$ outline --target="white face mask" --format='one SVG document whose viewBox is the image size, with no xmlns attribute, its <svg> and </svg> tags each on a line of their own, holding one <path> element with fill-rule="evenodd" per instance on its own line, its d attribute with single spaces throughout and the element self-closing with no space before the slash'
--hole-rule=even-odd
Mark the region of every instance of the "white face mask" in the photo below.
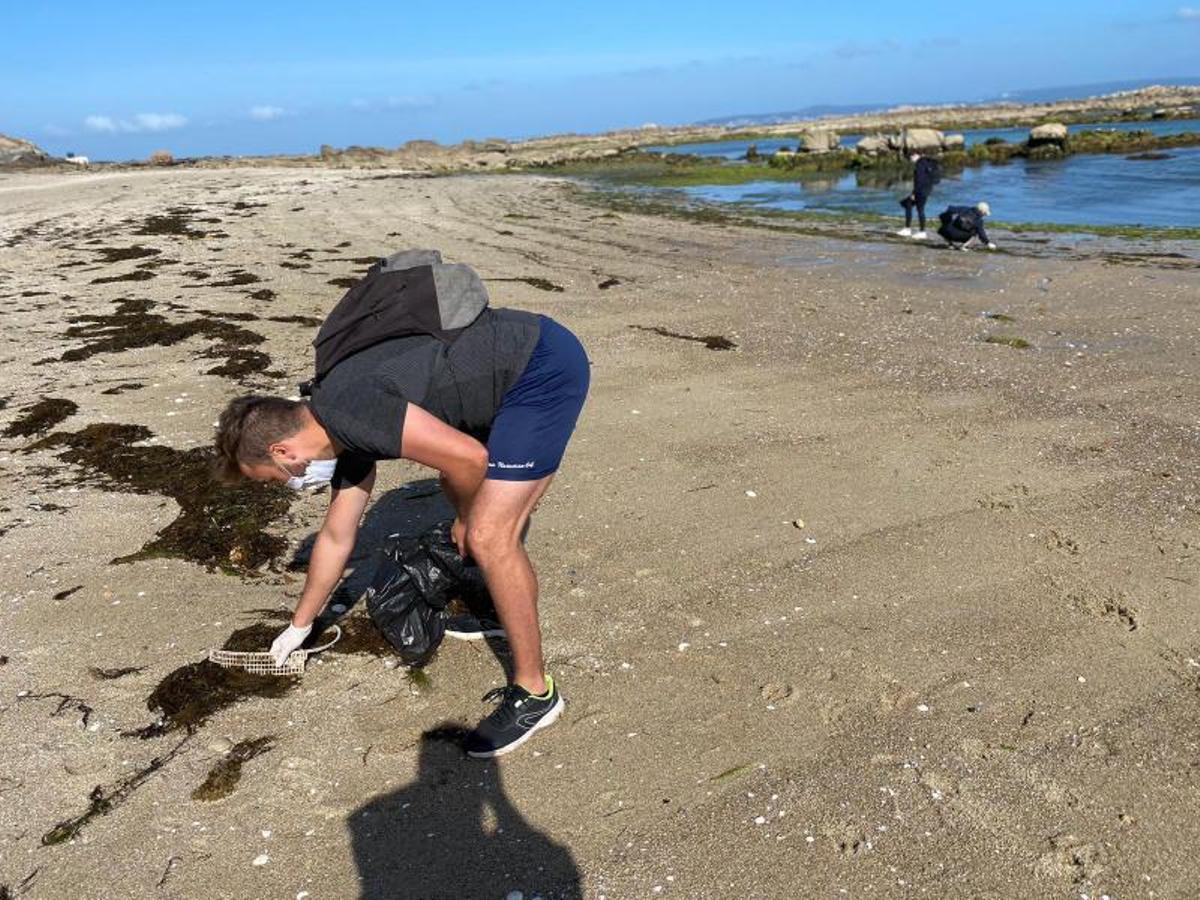
<svg viewBox="0 0 1200 900">
<path fill-rule="evenodd" d="M 337 464 L 337 458 L 332 459 L 318 459 L 310 461 L 301 476 L 290 476 L 286 483 L 288 487 L 297 490 L 326 485 L 332 480 Z"/>
</svg>

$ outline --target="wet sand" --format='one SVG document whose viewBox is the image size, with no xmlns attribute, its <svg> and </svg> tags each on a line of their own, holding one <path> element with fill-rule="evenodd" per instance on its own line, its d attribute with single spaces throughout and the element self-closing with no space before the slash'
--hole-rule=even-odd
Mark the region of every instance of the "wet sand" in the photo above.
<svg viewBox="0 0 1200 900">
<path fill-rule="evenodd" d="M 1197 606 L 1197 285 L 1195 269 L 1010 254 L 957 253 L 898 241 L 858 241 L 604 211 L 564 182 L 523 176 L 416 179 L 350 171 L 254 168 L 0 177 L 0 292 L 4 297 L 0 426 L 0 890 L 26 897 L 556 897 L 1191 897 L 1199 880 L 1200 610 Z M 489 710 L 478 698 L 504 676 L 487 645 L 448 642 L 422 678 L 405 678 L 362 630 L 295 681 L 262 691 L 243 685 L 199 719 L 162 720 L 146 699 L 241 628 L 275 629 L 301 587 L 305 542 L 319 525 L 326 498 L 210 497 L 198 474 L 219 408 L 248 389 L 291 393 L 310 368 L 313 328 L 371 256 L 418 245 L 475 265 L 497 304 L 546 312 L 579 333 L 593 361 L 593 391 L 564 467 L 536 515 L 528 544 L 540 571 L 547 660 L 570 703 L 561 722 L 497 765 L 462 760 L 454 736 Z M 446 511 L 420 466 L 384 465 L 343 601 L 354 604 L 384 534 L 419 531 Z"/>
</svg>

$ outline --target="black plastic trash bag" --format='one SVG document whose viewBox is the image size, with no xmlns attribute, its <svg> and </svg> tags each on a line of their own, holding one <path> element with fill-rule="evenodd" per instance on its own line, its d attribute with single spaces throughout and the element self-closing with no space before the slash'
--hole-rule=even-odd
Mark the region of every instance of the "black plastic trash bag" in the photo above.
<svg viewBox="0 0 1200 900">
<path fill-rule="evenodd" d="M 419 537 L 390 536 L 382 549 L 383 558 L 365 595 L 368 611 L 376 625 L 395 648 L 404 664 L 411 667 L 420 667 L 429 662 L 443 639 L 449 606 L 452 600 L 461 599 L 468 609 L 490 604 L 480 569 L 461 558 L 450 536 L 450 522 L 442 522 Z"/>
</svg>

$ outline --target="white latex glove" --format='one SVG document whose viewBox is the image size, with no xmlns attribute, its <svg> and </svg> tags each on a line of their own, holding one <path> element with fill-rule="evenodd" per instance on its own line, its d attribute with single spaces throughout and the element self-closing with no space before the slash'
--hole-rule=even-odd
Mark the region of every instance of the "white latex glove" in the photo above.
<svg viewBox="0 0 1200 900">
<path fill-rule="evenodd" d="M 993 242 L 989 242 L 987 246 L 989 250 L 996 250 L 997 248 L 997 244 Z"/>
<path fill-rule="evenodd" d="M 269 651 L 277 667 L 283 666 L 290 654 L 301 646 L 312 631 L 312 625 L 300 628 L 290 624 L 287 628 L 275 638 Z"/>
</svg>

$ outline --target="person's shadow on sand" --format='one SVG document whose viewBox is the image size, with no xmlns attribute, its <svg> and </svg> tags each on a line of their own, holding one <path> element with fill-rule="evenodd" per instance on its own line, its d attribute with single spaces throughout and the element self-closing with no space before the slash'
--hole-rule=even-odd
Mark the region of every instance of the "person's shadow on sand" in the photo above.
<svg viewBox="0 0 1200 900">
<path fill-rule="evenodd" d="M 475 900 L 503 900 L 511 891 L 521 891 L 525 899 L 572 900 L 582 897 L 580 873 L 569 850 L 528 824 L 503 792 L 499 765 L 465 758 L 460 748 L 462 733 L 460 726 L 443 725 L 425 732 L 420 742 L 418 779 L 408 786 L 376 798 L 353 812 L 348 822 L 363 900 Z"/>
</svg>

